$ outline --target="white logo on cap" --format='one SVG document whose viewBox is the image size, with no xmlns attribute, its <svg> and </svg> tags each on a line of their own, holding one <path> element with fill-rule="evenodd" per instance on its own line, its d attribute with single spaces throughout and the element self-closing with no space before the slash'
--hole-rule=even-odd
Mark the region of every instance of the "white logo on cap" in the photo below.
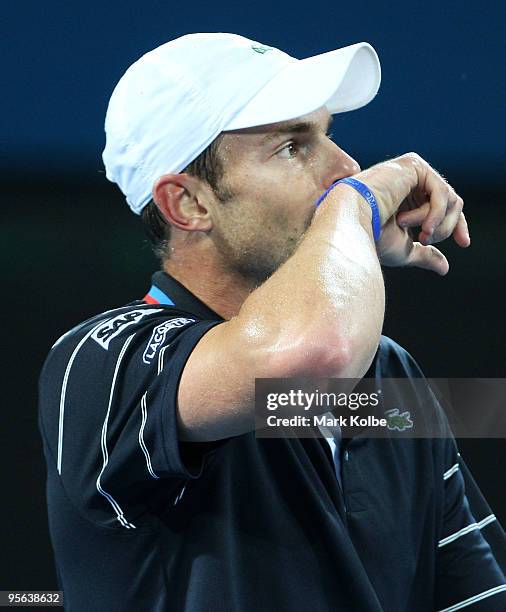
<svg viewBox="0 0 506 612">
<path fill-rule="evenodd" d="M 256 52 L 263 55 L 264 54 L 269 51 L 272 51 L 273 49 L 272 47 L 268 47 L 263 45 L 251 45 L 251 48 Z"/>
</svg>

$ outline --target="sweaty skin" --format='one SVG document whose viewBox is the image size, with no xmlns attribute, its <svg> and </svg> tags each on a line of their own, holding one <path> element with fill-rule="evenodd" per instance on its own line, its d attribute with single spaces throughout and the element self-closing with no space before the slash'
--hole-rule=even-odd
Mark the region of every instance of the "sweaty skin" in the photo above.
<svg viewBox="0 0 506 612">
<path fill-rule="evenodd" d="M 449 268 L 445 256 L 428 242 L 438 242 L 452 233 L 459 246 L 468 246 L 469 238 L 462 211 L 462 200 L 434 170 L 416 154 L 408 154 L 361 172 L 358 164 L 326 135 L 330 118 L 325 108 L 285 123 L 226 133 L 221 146 L 225 170 L 223 186 L 229 197 L 221 202 L 206 182 L 186 174 L 166 174 L 154 184 L 153 197 L 161 212 L 173 226 L 170 256 L 164 261 L 164 268 L 227 321 L 206 332 L 192 353 L 183 372 L 178 395 L 180 437 L 184 440 L 213 440 L 253 430 L 254 383 L 255 377 L 321 377 L 362 378 L 376 353 L 383 323 L 385 294 L 379 259 L 387 265 L 417 265 L 445 274 Z M 340 184 L 333 189 L 315 212 L 314 202 L 333 183 L 350 174 L 367 184 L 377 198 L 383 234 L 376 245 L 373 239 L 370 207 L 352 187 Z M 421 224 L 423 244 L 413 242 L 407 228 Z"/>
</svg>

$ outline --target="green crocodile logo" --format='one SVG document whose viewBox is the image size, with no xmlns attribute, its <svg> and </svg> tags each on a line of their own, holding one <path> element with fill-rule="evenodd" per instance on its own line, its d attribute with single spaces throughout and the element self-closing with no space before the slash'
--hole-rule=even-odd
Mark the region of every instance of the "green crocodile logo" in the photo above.
<svg viewBox="0 0 506 612">
<path fill-rule="evenodd" d="M 411 416 L 409 411 L 406 411 L 400 414 L 398 408 L 392 409 L 385 412 L 386 419 L 387 423 L 387 428 L 390 430 L 404 431 L 405 430 L 413 427 L 413 422 L 410 417 Z"/>
<path fill-rule="evenodd" d="M 255 52 L 263 55 L 264 54 L 267 52 L 274 50 L 272 49 L 274 48 L 262 45 L 252 45 L 251 47 L 254 52 L 255 50 Z"/>
</svg>

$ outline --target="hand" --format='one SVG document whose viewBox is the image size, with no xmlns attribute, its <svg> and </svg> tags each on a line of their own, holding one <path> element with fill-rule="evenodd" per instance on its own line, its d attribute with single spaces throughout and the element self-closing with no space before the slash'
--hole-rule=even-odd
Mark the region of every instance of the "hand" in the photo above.
<svg viewBox="0 0 506 612">
<path fill-rule="evenodd" d="M 377 243 L 378 256 L 383 266 L 414 266 L 432 270 L 442 275 L 448 273 L 449 265 L 447 259 L 433 244 L 442 241 L 451 235 L 459 246 L 466 247 L 471 244 L 466 220 L 462 211 L 463 201 L 446 181 L 417 154 L 409 153 L 393 160 L 379 164 L 358 174 L 356 178 L 366 183 L 375 195 L 378 205 L 382 227 L 381 236 Z M 409 229 L 415 227 L 421 227 L 419 242 L 414 241 Z"/>
</svg>

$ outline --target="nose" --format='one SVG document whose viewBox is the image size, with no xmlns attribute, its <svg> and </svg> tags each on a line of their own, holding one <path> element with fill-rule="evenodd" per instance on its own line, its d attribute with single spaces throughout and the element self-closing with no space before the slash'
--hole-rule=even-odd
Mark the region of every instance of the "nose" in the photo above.
<svg viewBox="0 0 506 612">
<path fill-rule="evenodd" d="M 329 157 L 328 168 L 328 172 L 326 173 L 325 188 L 326 189 L 335 182 L 343 178 L 356 174 L 361 171 L 360 166 L 357 161 L 334 143 L 332 143 L 333 147 L 332 153 Z"/>
</svg>

